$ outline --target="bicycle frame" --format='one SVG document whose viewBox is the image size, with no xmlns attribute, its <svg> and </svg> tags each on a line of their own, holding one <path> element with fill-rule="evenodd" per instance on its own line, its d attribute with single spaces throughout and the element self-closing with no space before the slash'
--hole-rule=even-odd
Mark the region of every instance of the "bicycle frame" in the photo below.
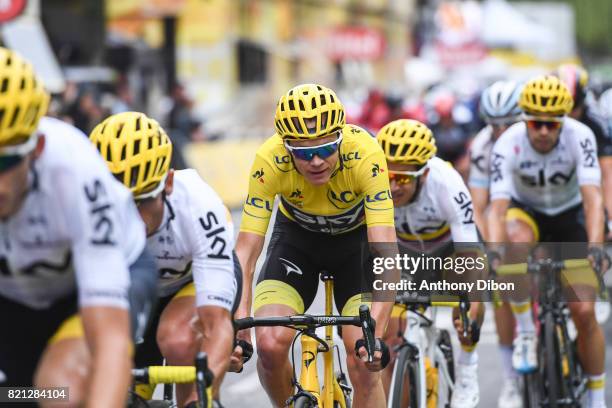
<svg viewBox="0 0 612 408">
<path fill-rule="evenodd" d="M 334 359 L 333 352 L 334 348 L 333 335 L 333 326 L 325 326 L 325 341 L 329 347 L 327 351 L 321 350 L 319 342 L 313 338 L 309 336 L 307 332 L 303 334 L 300 340 L 302 348 L 302 359 L 299 384 L 303 390 L 308 392 L 316 398 L 319 406 L 323 408 L 332 408 L 334 403 L 337 402 L 341 408 L 346 408 L 343 393 L 334 374 Z M 325 287 L 325 314 L 330 316 L 333 312 L 333 277 L 325 275 L 322 276 Z M 323 353 L 324 361 L 324 375 L 323 388 L 321 391 L 318 375 L 318 369 L 317 360 L 319 353 Z"/>
<path fill-rule="evenodd" d="M 438 335 L 438 330 L 435 325 L 437 311 L 437 307 L 430 307 L 431 315 L 429 320 L 419 313 L 415 312 L 410 309 L 406 309 L 406 327 L 404 330 L 404 338 L 406 341 L 401 347 L 410 347 L 417 353 L 418 359 L 418 369 L 417 386 L 419 390 L 418 395 L 423 396 L 427 396 L 426 372 L 425 359 L 428 358 L 432 365 L 438 368 L 439 376 L 439 384 L 443 384 L 453 391 L 454 385 L 445 363 L 445 357 L 436 343 Z M 456 307 L 459 302 L 432 302 L 438 306 L 451 307 Z M 427 408 L 428 402 L 426 398 L 418 401 L 418 406 L 413 408 Z M 393 381 L 388 395 L 393 395 L 396 384 Z M 393 377 L 395 378 L 396 371 L 401 367 L 395 363 Z M 391 398 L 388 399 L 388 407 L 392 408 L 393 402 Z"/>
</svg>

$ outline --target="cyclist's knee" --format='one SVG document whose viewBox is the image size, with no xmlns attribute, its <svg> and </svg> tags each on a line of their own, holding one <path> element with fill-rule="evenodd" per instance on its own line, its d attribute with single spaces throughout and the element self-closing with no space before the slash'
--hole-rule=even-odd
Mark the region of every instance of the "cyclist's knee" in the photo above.
<svg viewBox="0 0 612 408">
<path fill-rule="evenodd" d="M 290 329 L 276 327 L 258 328 L 256 335 L 257 350 L 259 361 L 263 368 L 274 369 L 272 368 L 278 367 L 286 362 L 288 358 L 288 352 L 293 336 Z"/>
<path fill-rule="evenodd" d="M 356 390 L 372 390 L 381 379 L 380 372 L 370 372 L 365 365 L 354 353 L 347 353 L 347 368 L 351 382 Z"/>
<path fill-rule="evenodd" d="M 195 334 L 188 325 L 181 329 L 175 330 L 169 330 L 160 326 L 157 336 L 157 341 L 161 352 L 164 357 L 170 361 L 180 363 L 178 362 L 183 362 L 187 363 L 193 361 L 197 349 Z"/>
<path fill-rule="evenodd" d="M 535 242 L 535 235 L 533 231 L 530 226 L 523 222 L 516 220 L 512 220 L 507 222 L 507 232 L 509 241 L 515 243 L 520 243 Z"/>
<path fill-rule="evenodd" d="M 85 399 L 87 383 L 87 376 L 90 366 L 90 359 L 84 339 L 66 339 L 54 344 L 50 345 L 44 354 L 35 373 L 34 384 L 37 388 L 64 387 L 68 388 L 70 392 L 70 402 L 68 406 L 63 403 L 62 407 L 79 407 Z M 41 407 L 54 407 L 53 402 L 42 402 Z"/>
<path fill-rule="evenodd" d="M 595 315 L 594 304 L 590 302 L 570 302 L 569 306 L 574 323 L 578 332 L 589 332 L 594 329 L 598 328 L 598 324 Z"/>
</svg>

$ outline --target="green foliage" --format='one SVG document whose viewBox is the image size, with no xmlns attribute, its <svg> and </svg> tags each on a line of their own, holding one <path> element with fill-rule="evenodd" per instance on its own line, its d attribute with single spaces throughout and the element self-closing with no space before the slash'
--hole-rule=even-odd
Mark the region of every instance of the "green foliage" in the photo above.
<svg viewBox="0 0 612 408">
<path fill-rule="evenodd" d="M 588 52 L 600 54 L 605 53 L 609 54 L 612 53 L 612 25 L 610 21 L 612 18 L 612 0 L 556 0 L 569 4 L 574 7 L 576 18 L 576 30 L 578 43 L 582 49 Z M 535 2 L 549 2 L 552 0 L 528 0 Z"/>
</svg>

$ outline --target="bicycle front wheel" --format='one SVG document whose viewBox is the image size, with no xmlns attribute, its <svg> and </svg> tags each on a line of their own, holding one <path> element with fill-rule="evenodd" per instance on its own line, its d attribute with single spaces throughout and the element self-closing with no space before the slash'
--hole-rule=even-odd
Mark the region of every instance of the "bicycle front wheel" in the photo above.
<svg viewBox="0 0 612 408">
<path fill-rule="evenodd" d="M 544 368 L 545 373 L 544 378 L 546 382 L 545 385 L 549 408 L 556 408 L 559 406 L 558 401 L 561 396 L 562 368 L 560 362 L 561 355 L 554 316 L 548 312 L 545 317 L 544 326 L 544 351 L 545 355 L 544 360 L 545 365 Z"/>
<path fill-rule="evenodd" d="M 419 379 L 418 361 L 411 357 L 411 351 L 409 347 L 402 347 L 397 357 L 391 385 L 391 393 L 390 397 L 393 408 L 403 408 L 412 407 L 419 408 L 421 399 L 426 398 L 426 396 L 420 395 L 419 388 L 420 381 L 424 381 L 424 379 Z"/>
</svg>

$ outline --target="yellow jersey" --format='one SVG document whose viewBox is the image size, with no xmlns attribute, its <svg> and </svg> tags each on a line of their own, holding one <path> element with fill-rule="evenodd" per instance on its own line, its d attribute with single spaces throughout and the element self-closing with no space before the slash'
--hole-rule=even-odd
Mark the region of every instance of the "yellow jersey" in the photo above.
<svg viewBox="0 0 612 408">
<path fill-rule="evenodd" d="M 271 215 L 276 194 L 280 196 L 279 210 L 286 216 L 307 230 L 335 235 L 344 233 L 354 229 L 365 223 L 369 226 L 379 225 L 394 226 L 394 208 L 391 196 L 385 156 L 375 139 L 362 129 L 353 125 L 345 125 L 339 151 L 339 159 L 328 183 L 324 185 L 316 186 L 309 183 L 295 168 L 292 158 L 284 146 L 282 138 L 276 134 L 269 138 L 257 151 L 250 178 L 248 195 L 244 205 L 240 230 L 265 235 Z"/>
</svg>

